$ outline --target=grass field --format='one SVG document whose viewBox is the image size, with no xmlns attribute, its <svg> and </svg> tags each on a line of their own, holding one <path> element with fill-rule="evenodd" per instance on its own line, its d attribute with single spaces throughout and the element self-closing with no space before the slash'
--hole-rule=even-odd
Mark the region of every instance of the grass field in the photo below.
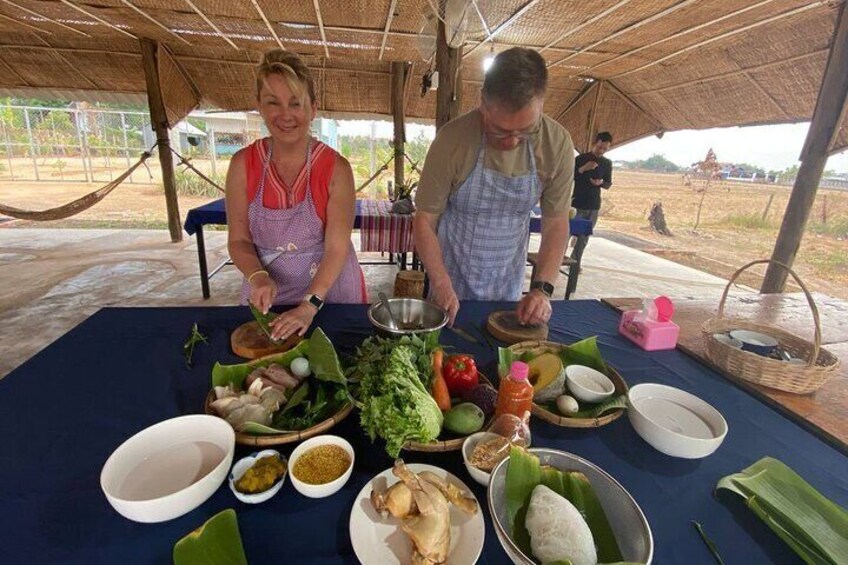
<svg viewBox="0 0 848 565">
<path fill-rule="evenodd" d="M 613 231 L 643 240 L 640 246 L 648 251 L 726 278 L 746 260 L 769 257 L 789 198 L 790 187 L 729 182 L 714 183 L 706 193 L 698 232 L 693 231 L 700 195 L 685 185 L 680 175 L 614 171 L 614 186 L 606 194 L 598 229 Z M 848 193 L 821 189 L 817 197 L 811 219 L 795 265 L 797 271 L 809 288 L 842 298 L 848 298 Z M 69 220 L 39 223 L 18 221 L 0 224 L 4 227 L 85 228 L 106 227 L 145 228 L 167 228 L 162 186 L 152 183 L 124 184 L 96 206 Z M 65 203 L 93 190 L 96 185 L 79 182 L 51 182 L 3 181 L 0 185 L 0 203 L 27 209 L 43 209 Z M 661 201 L 673 237 L 661 236 L 649 230 L 647 219 L 649 209 L 654 201 Z M 189 209 L 209 201 L 213 197 L 182 194 L 179 199 L 182 217 Z M 744 282 L 755 285 L 757 277 L 749 277 Z M 764 211 L 772 195 L 772 202 L 764 218 Z M 158 163 L 149 168 L 156 174 Z"/>
</svg>

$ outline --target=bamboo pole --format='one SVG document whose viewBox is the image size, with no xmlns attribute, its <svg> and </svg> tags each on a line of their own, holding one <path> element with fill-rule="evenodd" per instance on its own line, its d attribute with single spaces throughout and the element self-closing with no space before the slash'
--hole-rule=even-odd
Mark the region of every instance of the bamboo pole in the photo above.
<svg viewBox="0 0 848 565">
<path fill-rule="evenodd" d="M 152 126 L 156 135 L 160 165 L 162 173 L 171 242 L 178 242 L 182 240 L 182 233 L 173 164 L 168 132 L 168 121 L 162 96 L 158 70 L 158 43 L 150 39 L 142 38 L 140 42 L 142 54 L 142 60 L 147 87 L 148 101 Z"/>
<path fill-rule="evenodd" d="M 781 293 L 785 288 L 787 271 L 774 263 L 779 262 L 791 268 L 801 243 L 805 227 L 813 206 L 817 190 L 842 113 L 848 99 L 848 15 L 845 2 L 840 7 L 829 55 L 812 119 L 801 157 L 801 163 L 786 210 L 772 255 L 772 260 L 767 269 L 761 288 L 761 293 Z"/>
<path fill-rule="evenodd" d="M 438 24 L 436 55 L 436 68 L 438 72 L 438 80 L 436 112 L 436 125 L 437 131 L 442 126 L 459 115 L 461 104 L 461 54 L 459 49 L 451 48 L 447 41 L 447 31 L 444 22 L 440 20 Z"/>
<path fill-rule="evenodd" d="M 404 153 L 405 137 L 405 123 L 404 92 L 406 68 L 406 62 L 392 62 L 391 67 L 392 71 L 391 94 L 394 129 L 394 170 L 395 194 L 397 194 L 398 188 L 405 184 L 404 175 L 404 169 L 405 161 L 403 157 Z"/>
</svg>

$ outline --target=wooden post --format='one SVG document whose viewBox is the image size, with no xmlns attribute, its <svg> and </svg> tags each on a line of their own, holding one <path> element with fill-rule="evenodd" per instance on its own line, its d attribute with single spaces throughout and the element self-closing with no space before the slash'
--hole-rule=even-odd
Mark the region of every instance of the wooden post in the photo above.
<svg viewBox="0 0 848 565">
<path fill-rule="evenodd" d="M 596 124 L 596 115 L 603 81 L 598 81 L 596 84 L 596 90 L 589 121 L 586 152 L 590 151 L 594 143 L 595 130 Z"/>
<path fill-rule="evenodd" d="M 405 110 L 404 106 L 405 100 L 404 94 L 406 67 L 406 62 L 392 62 L 391 94 L 394 129 L 394 170 L 395 194 L 405 182 L 404 176 L 405 164 L 404 152 L 405 138 Z"/>
<path fill-rule="evenodd" d="M 182 241 L 182 230 L 175 182 L 173 160 L 171 153 L 168 128 L 168 121 L 162 96 L 158 70 L 158 42 L 145 38 L 141 38 L 140 43 L 142 54 L 142 60 L 146 81 L 151 123 L 157 139 L 158 152 L 163 181 L 168 219 L 168 224 L 172 243 Z"/>
<path fill-rule="evenodd" d="M 446 123 L 459 116 L 461 105 L 461 50 L 450 47 L 447 41 L 447 32 L 444 22 L 440 20 L 438 26 L 436 52 L 436 69 L 438 73 L 438 80 L 436 114 L 436 126 L 437 130 Z"/>
<path fill-rule="evenodd" d="M 817 190 L 839 122 L 848 98 L 848 15 L 845 2 L 840 8 L 827 62 L 816 105 L 801 157 L 801 163 L 786 210 L 771 259 L 791 267 L 799 249 L 807 221 L 813 206 Z M 780 293 L 785 287 L 788 272 L 773 263 L 768 266 L 761 288 L 761 293 Z"/>
</svg>

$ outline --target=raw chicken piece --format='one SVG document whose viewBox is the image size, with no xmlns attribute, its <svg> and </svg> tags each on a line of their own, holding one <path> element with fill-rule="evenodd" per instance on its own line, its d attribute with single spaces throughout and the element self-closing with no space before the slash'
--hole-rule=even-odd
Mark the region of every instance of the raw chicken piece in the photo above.
<svg viewBox="0 0 848 565">
<path fill-rule="evenodd" d="M 393 485 L 383 493 L 372 490 L 370 498 L 375 510 L 383 515 L 387 512 L 396 518 L 402 519 L 417 513 L 417 507 L 410 490 L 403 482 L 398 482 Z"/>
<path fill-rule="evenodd" d="M 446 561 L 450 545 L 450 521 L 448 501 L 438 488 L 430 482 L 421 479 L 407 468 L 402 460 L 397 460 L 392 471 L 410 490 L 420 514 L 406 519 L 400 528 L 409 536 L 414 544 L 413 563 L 442 563 Z"/>
</svg>

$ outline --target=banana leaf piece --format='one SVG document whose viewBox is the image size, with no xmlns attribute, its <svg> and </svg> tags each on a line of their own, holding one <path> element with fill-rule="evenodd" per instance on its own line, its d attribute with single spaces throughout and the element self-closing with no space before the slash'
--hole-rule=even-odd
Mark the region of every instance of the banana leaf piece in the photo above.
<svg viewBox="0 0 848 565">
<path fill-rule="evenodd" d="M 848 564 L 848 511 L 825 497 L 790 468 L 776 458 L 764 457 L 739 473 L 722 478 L 715 489 L 726 489 L 745 499 L 746 505 L 800 557 L 808 564 Z"/>
<path fill-rule="evenodd" d="M 563 348 L 560 353 L 564 366 L 572 365 L 576 364 L 590 367 L 607 375 L 607 367 L 597 345 L 597 336 L 592 336 Z"/>
<path fill-rule="evenodd" d="M 525 525 L 525 520 L 533 488 L 542 483 L 570 501 L 584 517 L 593 535 L 600 563 L 621 562 L 622 556 L 610 524 L 593 488 L 583 473 L 558 470 L 548 466 L 542 466 L 536 456 L 518 447 L 511 447 L 507 471 L 505 491 L 507 514 L 512 534 L 512 538 L 525 555 L 531 556 L 530 537 Z"/>
<path fill-rule="evenodd" d="M 247 565 L 247 561 L 238 527 L 236 514 L 233 509 L 227 509 L 212 517 L 197 529 L 187 535 L 176 543 L 173 550 L 173 565 Z"/>
<path fill-rule="evenodd" d="M 308 353 L 310 340 L 304 340 L 290 350 L 282 353 L 259 360 L 255 360 L 244 363 L 233 365 L 223 365 L 219 363 L 215 364 L 212 370 L 212 386 L 225 386 L 232 383 L 237 389 L 243 388 L 243 383 L 246 377 L 255 369 L 259 367 L 266 367 L 274 363 L 289 367 L 294 359 L 298 357 L 308 357 Z"/>
<path fill-rule="evenodd" d="M 249 302 L 249 307 L 252 314 L 263 333 L 273 345 L 278 345 L 282 341 L 273 339 L 270 324 L 277 316 L 277 315 L 270 311 L 266 314 L 263 314 L 256 306 Z"/>
</svg>

